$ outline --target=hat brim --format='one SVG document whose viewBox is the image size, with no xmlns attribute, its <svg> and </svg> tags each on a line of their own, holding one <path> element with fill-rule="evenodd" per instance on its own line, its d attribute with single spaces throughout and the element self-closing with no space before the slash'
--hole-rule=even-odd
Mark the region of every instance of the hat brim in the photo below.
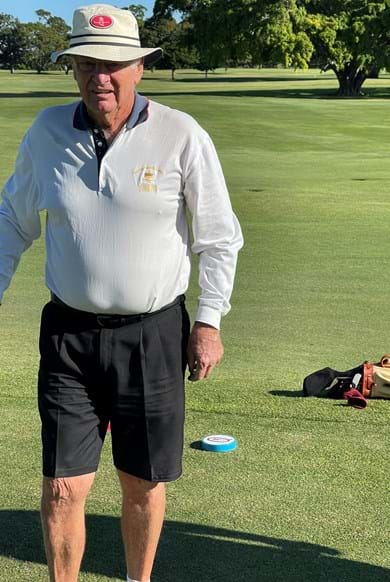
<svg viewBox="0 0 390 582">
<path fill-rule="evenodd" d="M 143 58 L 145 65 L 149 65 L 157 61 L 162 56 L 162 49 L 158 47 L 156 48 L 149 48 L 117 46 L 108 46 L 107 44 L 97 45 L 90 45 L 86 44 L 72 47 L 61 51 L 52 52 L 51 57 L 52 63 L 57 63 L 60 58 L 67 56 L 82 56 L 99 60 L 118 62 L 126 62 Z"/>
</svg>

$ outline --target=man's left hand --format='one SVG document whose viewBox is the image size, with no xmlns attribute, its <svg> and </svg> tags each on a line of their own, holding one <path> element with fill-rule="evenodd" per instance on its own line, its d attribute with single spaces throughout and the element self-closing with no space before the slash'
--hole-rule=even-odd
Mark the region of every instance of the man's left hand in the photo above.
<svg viewBox="0 0 390 582">
<path fill-rule="evenodd" d="M 195 322 L 189 340 L 187 353 L 188 359 L 188 364 L 190 372 L 189 380 L 194 381 L 201 380 L 208 377 L 214 368 L 222 359 L 224 350 L 219 330 L 207 324 L 200 322 Z"/>
</svg>

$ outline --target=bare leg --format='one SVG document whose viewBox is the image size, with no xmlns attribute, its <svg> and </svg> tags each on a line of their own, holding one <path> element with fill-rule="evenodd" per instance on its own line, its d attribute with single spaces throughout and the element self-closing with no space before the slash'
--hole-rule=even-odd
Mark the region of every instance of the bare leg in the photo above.
<svg viewBox="0 0 390 582">
<path fill-rule="evenodd" d="M 145 581 L 150 579 L 152 569 L 165 513 L 165 484 L 148 482 L 118 470 L 123 495 L 122 510 L 122 532 L 125 550 L 128 575 L 135 580 Z"/>
<path fill-rule="evenodd" d="M 43 478 L 42 492 L 41 513 L 45 547 L 49 570 L 50 582 L 77 582 L 78 575 L 85 546 L 85 519 L 84 514 L 85 502 L 96 474 L 92 473 L 75 477 L 59 478 Z"/>
</svg>

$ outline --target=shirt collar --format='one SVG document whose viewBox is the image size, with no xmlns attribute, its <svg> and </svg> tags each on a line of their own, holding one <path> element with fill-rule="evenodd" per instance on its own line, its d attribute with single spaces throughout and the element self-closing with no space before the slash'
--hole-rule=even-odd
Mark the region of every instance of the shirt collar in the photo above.
<svg viewBox="0 0 390 582">
<path fill-rule="evenodd" d="M 135 127 L 146 120 L 148 116 L 148 108 L 149 102 L 147 98 L 135 91 L 135 98 L 132 110 L 126 124 L 127 129 L 131 129 Z M 86 130 L 97 127 L 94 121 L 89 116 L 85 104 L 81 101 L 78 105 L 75 111 L 73 121 L 73 128 L 80 130 Z"/>
</svg>

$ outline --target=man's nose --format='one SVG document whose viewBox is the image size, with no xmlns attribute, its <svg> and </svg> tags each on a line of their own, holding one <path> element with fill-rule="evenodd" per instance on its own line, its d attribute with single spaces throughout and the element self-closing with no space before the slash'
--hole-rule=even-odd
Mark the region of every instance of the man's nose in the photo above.
<svg viewBox="0 0 390 582">
<path fill-rule="evenodd" d="M 104 62 L 96 62 L 94 68 L 94 69 L 91 73 L 94 75 L 99 75 L 110 76 L 110 72 L 106 63 Z"/>
<path fill-rule="evenodd" d="M 110 80 L 110 73 L 107 71 L 95 69 L 94 73 L 93 71 L 92 74 L 93 78 L 94 76 L 95 81 L 99 83 L 106 82 L 109 80 Z"/>
</svg>

